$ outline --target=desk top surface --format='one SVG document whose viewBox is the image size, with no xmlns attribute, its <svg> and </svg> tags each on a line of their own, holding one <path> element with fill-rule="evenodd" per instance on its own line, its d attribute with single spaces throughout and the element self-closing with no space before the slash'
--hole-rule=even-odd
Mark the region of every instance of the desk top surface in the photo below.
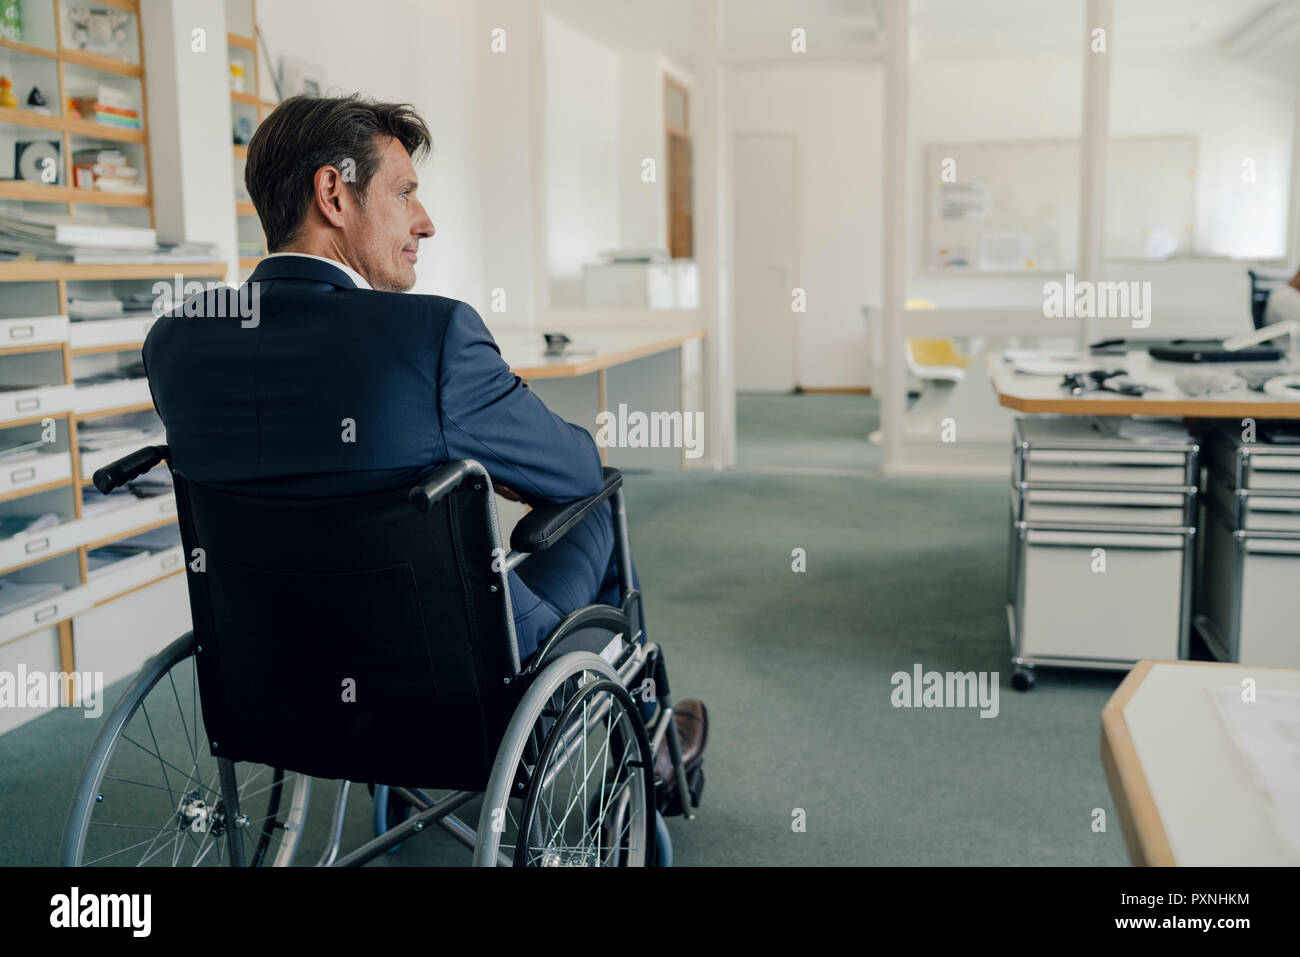
<svg viewBox="0 0 1300 957">
<path fill-rule="evenodd" d="M 689 341 L 704 338 L 703 329 L 680 328 L 676 329 L 621 328 L 607 327 L 598 329 L 586 328 L 565 332 L 571 337 L 570 351 L 560 356 L 545 355 L 545 342 L 542 331 L 504 330 L 494 335 L 502 354 L 515 374 L 525 379 L 562 378 L 580 376 L 679 347 Z"/>
<path fill-rule="evenodd" d="M 1131 352 L 1124 356 L 1092 356 L 1099 367 L 1127 370 L 1131 378 L 1160 389 L 1138 398 L 1110 392 L 1094 392 L 1079 396 L 1069 396 L 1061 386 L 1062 375 L 1033 375 L 1017 372 L 1004 353 L 993 353 L 988 358 L 988 370 L 1001 405 L 1027 413 L 1047 413 L 1102 416 L 1141 415 L 1239 419 L 1247 417 L 1271 419 L 1300 419 L 1300 390 L 1293 399 L 1245 389 L 1198 398 L 1187 396 L 1175 383 L 1176 376 L 1191 371 L 1232 371 L 1232 364 L 1196 364 L 1155 361 L 1145 352 Z"/>
<path fill-rule="evenodd" d="M 1270 748 L 1268 729 L 1275 716 L 1266 710 L 1240 712 L 1251 720 L 1260 719 L 1264 733 L 1243 732 L 1223 708 L 1266 709 L 1280 704 L 1294 708 L 1295 696 L 1300 693 L 1300 670 L 1214 663 L 1139 661 L 1102 711 L 1103 758 L 1114 797 L 1124 821 L 1134 863 L 1192 865 L 1300 865 L 1300 792 L 1257 768 L 1247 751 L 1261 748 L 1281 763 L 1287 756 Z M 1240 703 L 1243 678 L 1255 679 L 1256 702 Z"/>
</svg>

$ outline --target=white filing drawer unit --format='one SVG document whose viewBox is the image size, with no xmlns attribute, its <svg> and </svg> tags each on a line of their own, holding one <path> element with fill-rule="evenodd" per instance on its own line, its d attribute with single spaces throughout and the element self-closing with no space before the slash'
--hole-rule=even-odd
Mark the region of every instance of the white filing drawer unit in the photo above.
<svg viewBox="0 0 1300 957">
<path fill-rule="evenodd" d="M 1015 427 L 1008 568 L 1008 616 L 1016 688 L 1032 687 L 1032 666 L 1038 664 L 1122 669 L 1142 658 L 1187 658 L 1199 464 L 1199 445 L 1181 429 L 1156 440 L 1136 441 L 1077 418 L 1020 419 Z"/>
<path fill-rule="evenodd" d="M 1209 491 L 1203 511 L 1203 540 L 1195 622 L 1196 628 L 1214 655 L 1222 660 L 1260 666 L 1300 667 L 1300 448 L 1242 442 L 1237 434 L 1225 432 L 1215 435 L 1210 447 Z"/>
</svg>

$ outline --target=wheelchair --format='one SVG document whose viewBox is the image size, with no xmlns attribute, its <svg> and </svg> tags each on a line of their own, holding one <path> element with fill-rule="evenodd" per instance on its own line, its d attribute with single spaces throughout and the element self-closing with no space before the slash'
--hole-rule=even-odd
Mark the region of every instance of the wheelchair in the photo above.
<svg viewBox="0 0 1300 957">
<path fill-rule="evenodd" d="M 320 866 L 359 866 L 391 851 L 430 824 L 438 825 L 471 851 L 479 866 L 654 866 L 672 853 L 660 811 L 693 817 L 696 798 L 683 762 L 662 649 L 644 637 L 640 594 L 633 586 L 621 473 L 606 467 L 602 489 L 589 499 L 531 510 L 512 531 L 508 555 L 501 543 L 491 479 L 480 463 L 461 459 L 441 465 L 413 488 L 342 497 L 282 499 L 229 494 L 173 475 L 193 629 L 147 661 L 109 715 L 84 765 L 65 822 L 58 862 L 66 866 L 290 866 L 297 859 L 315 778 L 338 782 Z M 527 661 L 519 657 L 506 573 L 546 548 L 608 499 L 613 514 L 621 606 L 594 604 L 568 614 Z M 341 854 L 344 817 L 353 783 L 371 788 L 376 836 L 361 847 Z M 107 494 L 170 458 L 166 445 L 143 448 L 95 472 L 95 486 Z M 677 793 L 655 779 L 654 755 L 666 738 Z M 480 799 L 476 828 L 454 813 Z"/>
</svg>

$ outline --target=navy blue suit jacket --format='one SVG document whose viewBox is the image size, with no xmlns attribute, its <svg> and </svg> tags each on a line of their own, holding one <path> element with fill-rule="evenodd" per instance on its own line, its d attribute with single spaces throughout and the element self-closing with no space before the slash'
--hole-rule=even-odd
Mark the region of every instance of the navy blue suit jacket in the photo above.
<svg viewBox="0 0 1300 957">
<path fill-rule="evenodd" d="M 473 458 L 531 505 L 568 501 L 595 494 L 603 483 L 600 456 L 589 432 L 556 416 L 509 368 L 477 311 L 464 302 L 439 296 L 403 294 L 358 288 L 342 270 L 318 260 L 294 256 L 264 259 L 249 278 L 258 284 L 257 323 L 238 315 L 236 291 L 227 287 L 205 293 L 200 316 L 187 317 L 181 307 L 158 319 L 145 339 L 143 357 L 154 402 L 164 424 L 174 470 L 193 481 L 240 494 L 284 497 L 341 495 L 399 487 L 449 459 Z"/>
<path fill-rule="evenodd" d="M 478 313 L 464 302 L 438 296 L 401 294 L 358 288 L 342 269 L 304 257 L 275 257 L 259 263 L 242 295 L 225 286 L 158 319 L 146 339 L 142 353 L 154 402 L 164 424 L 173 469 L 187 479 L 232 493 L 271 497 L 307 497 L 345 495 L 408 486 L 436 466 L 453 459 L 472 458 L 531 505 L 565 502 L 595 494 L 603 484 L 600 456 L 590 433 L 559 418 L 510 370 Z M 529 583 L 514 569 L 508 574 L 520 656 L 526 659 L 564 615 L 606 591 L 601 600 L 617 603 L 608 506 L 602 521 L 528 562 Z M 256 317 L 240 316 L 239 305 L 250 306 L 252 288 L 258 289 Z"/>
</svg>

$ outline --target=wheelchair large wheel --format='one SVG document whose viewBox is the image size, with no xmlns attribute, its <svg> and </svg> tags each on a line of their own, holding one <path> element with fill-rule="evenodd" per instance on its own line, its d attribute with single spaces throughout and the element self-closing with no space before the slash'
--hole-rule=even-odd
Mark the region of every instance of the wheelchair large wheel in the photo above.
<svg viewBox="0 0 1300 957">
<path fill-rule="evenodd" d="M 86 761 L 66 819 L 59 859 L 63 866 L 204 866 L 242 863 L 253 866 L 289 866 L 297 850 L 309 802 L 311 777 L 247 762 L 230 765 L 234 779 L 222 781 L 220 763 L 211 754 L 203 724 L 194 659 L 194 637 L 190 632 L 149 660 L 108 717 Z M 230 794 L 237 794 L 238 813 L 230 814 Z"/>
<path fill-rule="evenodd" d="M 652 756 L 645 726 L 636 705 L 609 664 L 591 653 L 575 652 L 560 657 L 537 677 L 521 702 L 503 740 L 481 808 L 475 864 L 512 863 L 517 866 L 646 866 L 654 858 L 654 814 Z"/>
</svg>

